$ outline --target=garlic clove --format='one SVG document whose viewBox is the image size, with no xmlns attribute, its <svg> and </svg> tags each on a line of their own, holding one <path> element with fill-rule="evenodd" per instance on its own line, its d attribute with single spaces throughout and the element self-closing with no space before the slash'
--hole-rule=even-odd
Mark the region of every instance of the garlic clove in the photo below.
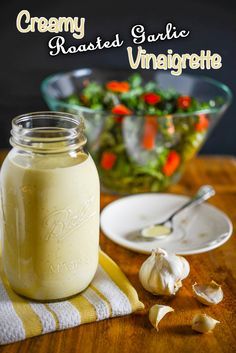
<svg viewBox="0 0 236 353">
<path fill-rule="evenodd" d="M 179 258 L 182 263 L 182 279 L 184 279 L 188 276 L 190 271 L 190 267 L 188 262 L 184 257 L 180 256 L 179 257 Z"/>
<path fill-rule="evenodd" d="M 194 295 L 200 302 L 206 305 L 213 305 L 217 304 L 222 301 L 223 297 L 223 292 L 221 286 L 214 281 L 213 280 L 208 284 L 198 285 L 196 282 L 192 287 Z"/>
<path fill-rule="evenodd" d="M 217 320 L 216 320 L 209 316 L 205 314 L 197 314 L 193 317 L 192 324 L 192 329 L 198 332 L 203 333 L 208 333 L 213 331 L 216 325 L 217 324 L 221 322 Z"/>
<path fill-rule="evenodd" d="M 159 324 L 159 323 L 166 314 L 170 312 L 173 312 L 174 310 L 172 307 L 163 305 L 156 304 L 152 306 L 149 311 L 149 320 L 153 326 L 154 327 L 155 327 L 158 332 L 159 330 L 158 326 Z"/>
</svg>

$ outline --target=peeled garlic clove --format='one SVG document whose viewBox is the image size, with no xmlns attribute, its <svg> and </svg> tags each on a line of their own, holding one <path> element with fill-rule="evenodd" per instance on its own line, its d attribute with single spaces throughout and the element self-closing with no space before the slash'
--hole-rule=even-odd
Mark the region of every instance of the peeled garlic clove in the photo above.
<svg viewBox="0 0 236 353">
<path fill-rule="evenodd" d="M 157 305 L 152 306 L 149 311 L 149 319 L 151 323 L 156 329 L 158 332 L 159 330 L 158 325 L 161 320 L 167 313 L 175 311 L 174 310 L 173 308 L 169 306 L 161 305 L 155 304 Z"/>
<path fill-rule="evenodd" d="M 194 296 L 202 303 L 206 305 L 213 305 L 217 304 L 222 301 L 223 297 L 223 292 L 221 286 L 214 281 L 212 280 L 209 284 L 203 285 L 198 285 L 196 282 L 192 287 L 194 294 Z"/>
<path fill-rule="evenodd" d="M 192 329 L 198 332 L 203 333 L 207 333 L 213 331 L 214 327 L 215 329 L 216 324 L 220 323 L 220 322 L 205 314 L 196 314 L 193 319 L 192 322 Z"/>
</svg>

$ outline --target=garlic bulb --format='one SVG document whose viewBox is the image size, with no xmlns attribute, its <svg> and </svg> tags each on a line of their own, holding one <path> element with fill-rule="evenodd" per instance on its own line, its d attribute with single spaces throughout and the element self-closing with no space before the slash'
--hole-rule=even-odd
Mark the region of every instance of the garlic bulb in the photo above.
<svg viewBox="0 0 236 353">
<path fill-rule="evenodd" d="M 155 304 L 157 305 L 152 306 L 149 311 L 149 319 L 151 323 L 156 329 L 158 332 L 159 330 L 158 325 L 161 320 L 167 313 L 172 312 L 175 310 L 169 306 L 161 305 Z"/>
<path fill-rule="evenodd" d="M 196 282 L 192 287 L 194 294 L 195 297 L 202 303 L 206 305 L 212 305 L 217 304 L 222 301 L 223 297 L 223 292 L 221 286 L 214 281 L 213 280 L 208 284 L 202 285 L 198 285 Z"/>
<path fill-rule="evenodd" d="M 185 258 L 173 254 L 169 254 L 164 250 L 160 248 L 155 249 L 157 250 L 153 250 L 151 255 L 142 265 L 139 272 L 139 278 L 141 283 L 145 289 L 155 295 L 174 295 L 179 289 L 182 285 L 182 280 L 188 276 L 190 269 L 189 264 Z"/>
<path fill-rule="evenodd" d="M 215 329 L 216 324 L 220 323 L 220 322 L 205 314 L 196 314 L 193 319 L 192 322 L 192 329 L 198 332 L 203 333 L 207 333 L 213 331 L 214 327 Z"/>
</svg>

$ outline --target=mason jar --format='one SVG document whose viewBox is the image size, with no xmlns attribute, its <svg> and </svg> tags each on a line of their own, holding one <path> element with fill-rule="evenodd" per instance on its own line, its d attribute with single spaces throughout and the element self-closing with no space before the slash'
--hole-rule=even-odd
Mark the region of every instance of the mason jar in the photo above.
<svg viewBox="0 0 236 353">
<path fill-rule="evenodd" d="M 19 116 L 13 119 L 10 142 L 13 147 L 5 159 L 1 171 L 1 196 L 3 225 L 2 258 L 5 273 L 10 284 L 14 291 L 23 296 L 37 300 L 55 300 L 69 297 L 84 290 L 92 281 L 98 265 L 99 237 L 99 207 L 100 195 L 98 174 L 94 163 L 91 157 L 84 149 L 86 143 L 83 120 L 67 113 L 49 112 L 37 112 Z"/>
</svg>

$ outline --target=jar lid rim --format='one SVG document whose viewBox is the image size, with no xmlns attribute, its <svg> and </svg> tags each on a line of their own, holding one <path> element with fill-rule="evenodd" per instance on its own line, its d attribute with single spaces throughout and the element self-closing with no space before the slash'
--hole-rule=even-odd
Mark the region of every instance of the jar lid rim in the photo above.
<svg viewBox="0 0 236 353">
<path fill-rule="evenodd" d="M 13 147 L 16 146 L 33 151 L 37 151 L 41 153 L 55 153 L 60 151 L 64 151 L 81 148 L 85 144 L 87 140 L 84 134 L 84 121 L 82 116 L 77 116 L 69 113 L 59 112 L 44 111 L 40 112 L 36 112 L 24 114 L 18 116 L 12 120 L 12 126 L 10 143 Z"/>
<path fill-rule="evenodd" d="M 22 130 L 29 130 L 33 128 L 31 127 L 26 127 L 21 125 L 21 123 L 27 121 L 27 119 L 31 119 L 32 121 L 40 118 L 47 119 L 57 119 L 59 118 L 64 120 L 65 121 L 73 123 L 74 125 L 73 127 L 69 127 L 67 128 L 68 130 L 72 129 L 84 128 L 84 123 L 83 118 L 81 114 L 76 116 L 73 114 L 65 112 L 49 111 L 36 111 L 38 112 L 33 112 L 17 115 L 12 121 L 12 127 L 17 129 L 19 128 Z M 48 126 L 43 126 L 46 127 L 50 127 Z"/>
</svg>

